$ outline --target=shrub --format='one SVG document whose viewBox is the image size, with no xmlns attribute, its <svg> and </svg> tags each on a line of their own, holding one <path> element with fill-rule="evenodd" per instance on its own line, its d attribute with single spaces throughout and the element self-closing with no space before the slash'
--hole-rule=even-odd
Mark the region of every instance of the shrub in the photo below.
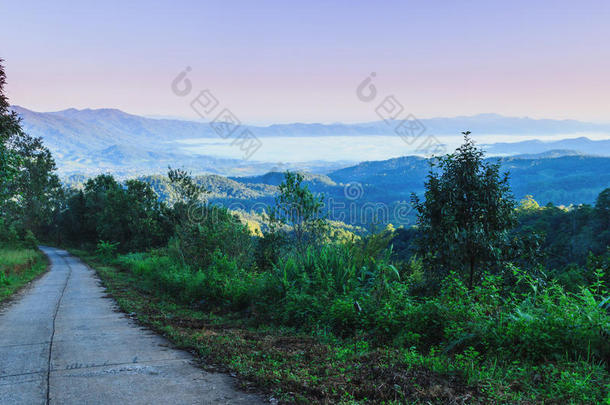
<svg viewBox="0 0 610 405">
<path fill-rule="evenodd" d="M 197 218 L 193 218 L 193 222 L 186 222 L 179 226 L 176 233 L 174 253 L 179 253 L 180 259 L 185 261 L 185 263 L 196 268 L 205 269 L 212 263 L 214 254 L 217 249 L 228 257 L 234 259 L 239 267 L 246 268 L 250 266 L 254 257 L 254 248 L 253 241 L 247 226 L 243 224 L 237 216 L 230 213 L 227 209 L 208 205 L 198 207 Z"/>
<path fill-rule="evenodd" d="M 24 239 L 24 243 L 26 247 L 36 250 L 38 249 L 38 241 L 31 230 L 27 230 Z"/>
<path fill-rule="evenodd" d="M 105 262 L 110 262 L 114 258 L 115 258 L 119 243 L 114 243 L 106 241 L 99 241 L 96 247 L 96 254 Z"/>
</svg>

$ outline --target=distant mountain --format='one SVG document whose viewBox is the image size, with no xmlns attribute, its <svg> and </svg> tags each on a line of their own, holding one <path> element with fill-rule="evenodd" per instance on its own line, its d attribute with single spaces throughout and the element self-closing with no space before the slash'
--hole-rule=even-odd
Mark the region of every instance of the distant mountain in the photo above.
<svg viewBox="0 0 610 405">
<path fill-rule="evenodd" d="M 510 183 L 514 196 L 519 199 L 530 193 L 541 204 L 553 203 L 559 205 L 587 203 L 592 204 L 599 193 L 610 185 L 610 157 L 590 156 L 563 151 L 557 151 L 549 153 L 524 155 L 511 157 L 490 158 L 486 160 L 500 163 L 502 172 L 510 171 Z M 390 194 L 396 199 L 407 199 L 411 192 L 422 193 L 425 179 L 429 169 L 429 163 L 427 159 L 416 157 L 402 157 L 399 158 L 375 162 L 364 162 L 355 166 L 341 169 L 328 174 L 329 178 L 339 183 L 358 182 L 363 184 L 366 192 L 377 198 Z"/>
<path fill-rule="evenodd" d="M 531 153 L 511 155 L 515 158 L 528 159 L 533 159 L 554 158 L 568 156 L 581 156 L 585 155 L 584 153 L 572 150 L 554 149 L 550 150 L 540 153 Z"/>
<path fill-rule="evenodd" d="M 487 153 L 499 155 L 520 154 L 526 153 L 531 154 L 538 154 L 544 152 L 560 150 L 567 150 L 573 153 L 580 153 L 594 155 L 602 155 L 606 156 L 610 155 L 610 139 L 604 140 L 594 140 L 584 137 L 573 138 L 551 141 L 532 140 L 510 143 L 496 143 L 489 145 L 482 145 Z"/>
<path fill-rule="evenodd" d="M 35 136 L 79 133 L 84 138 L 95 137 L 96 143 L 110 145 L 127 138 L 133 140 L 154 138 L 161 141 L 218 136 L 207 123 L 183 120 L 150 118 L 129 114 L 116 109 L 70 109 L 54 112 L 35 112 L 19 106 L 12 106 L 13 110 L 23 117 L 26 128 L 36 132 Z M 571 120 L 561 120 L 508 117 L 496 114 L 480 114 L 472 116 L 462 116 L 447 118 L 432 118 L 419 120 L 425 126 L 428 133 L 443 135 L 456 135 L 465 129 L 476 133 L 497 134 L 534 135 L 563 134 L 586 132 L 597 132 L 610 133 L 610 124 L 600 124 Z M 266 126 L 247 126 L 258 136 L 329 136 L 364 135 L 394 135 L 394 127 L 401 121 L 375 121 L 366 123 L 348 124 L 336 123 L 332 124 L 306 123 L 278 124 Z"/>
<path fill-rule="evenodd" d="M 21 116 L 24 129 L 33 136 L 42 137 L 55 156 L 60 172 L 64 175 L 110 172 L 123 176 L 164 172 L 169 165 L 184 167 L 197 173 L 212 173 L 226 175 L 247 175 L 265 173 L 277 165 L 269 162 L 247 162 L 204 153 L 205 149 L 197 154 L 189 152 L 180 141 L 199 138 L 212 138 L 220 140 L 208 123 L 170 119 L 153 119 L 130 114 L 114 109 L 71 109 L 55 112 L 36 112 L 15 105 L 13 109 Z M 428 133 L 457 135 L 467 129 L 479 134 L 506 134 L 525 135 L 588 132 L 610 132 L 610 124 L 596 124 L 570 120 L 546 120 L 506 117 L 494 114 L 482 114 L 470 117 L 421 119 Z M 356 136 L 395 135 L 394 131 L 397 121 L 389 122 L 378 121 L 369 123 L 349 124 L 305 124 L 301 123 L 247 127 L 259 137 L 277 137 Z M 585 138 L 547 143 L 540 141 L 495 144 L 487 146 L 488 153 L 501 155 L 542 152 L 554 149 L 568 149 L 587 154 L 610 154 L 610 141 L 592 141 Z M 343 167 L 347 163 L 322 161 L 299 164 L 299 168 L 320 173 Z M 290 168 L 289 164 L 282 169 Z"/>
</svg>

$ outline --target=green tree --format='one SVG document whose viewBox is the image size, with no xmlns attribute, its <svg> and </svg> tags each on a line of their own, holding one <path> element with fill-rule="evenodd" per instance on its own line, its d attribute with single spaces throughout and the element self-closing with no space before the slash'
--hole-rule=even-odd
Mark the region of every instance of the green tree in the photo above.
<svg viewBox="0 0 610 405">
<path fill-rule="evenodd" d="M 509 250 L 510 242 L 508 233 L 515 224 L 515 203 L 510 193 L 508 182 L 508 173 L 500 176 L 498 164 L 484 162 L 484 152 L 477 148 L 469 136 L 470 132 L 464 132 L 464 144 L 457 149 L 455 153 L 438 158 L 437 164 L 431 162 L 431 168 L 425 186 L 425 198 L 423 202 L 413 193 L 413 202 L 418 215 L 418 223 L 420 231 L 417 250 L 426 263 L 429 270 L 435 272 L 437 276 L 442 276 L 451 270 L 459 271 L 466 276 L 468 285 L 472 288 L 476 281 L 479 270 L 482 266 L 498 267 Z"/>
<path fill-rule="evenodd" d="M 126 213 L 129 233 L 127 237 L 127 248 L 134 250 L 161 246 L 166 244 L 174 229 L 169 219 L 167 206 L 160 201 L 159 197 L 154 191 L 150 185 L 139 180 L 127 180 L 123 190 L 125 198 L 128 204 L 128 208 Z"/>
<path fill-rule="evenodd" d="M 610 228 L 610 188 L 606 188 L 599 194 L 597 198 L 595 207 L 601 220 L 604 221 L 605 228 Z"/>
<path fill-rule="evenodd" d="M 34 138 L 26 134 L 21 134 L 13 139 L 13 147 L 20 157 L 20 170 L 14 180 L 14 194 L 18 196 L 19 206 L 19 215 L 21 219 L 23 228 L 31 230 L 38 235 L 46 231 L 51 223 L 62 198 L 62 189 L 59 177 L 55 174 L 56 165 L 51 153 L 43 144 L 41 138 Z"/>
<path fill-rule="evenodd" d="M 323 240 L 328 232 L 328 224 L 322 216 L 323 202 L 322 198 L 314 195 L 307 186 L 303 184 L 304 176 L 300 173 L 294 173 L 287 170 L 284 180 L 279 186 L 279 193 L 275 200 L 275 206 L 272 210 L 269 217 L 272 224 L 283 224 L 291 227 L 296 247 L 299 251 L 304 252 L 308 245 L 317 245 Z"/>
<path fill-rule="evenodd" d="M 225 208 L 207 204 L 204 198 L 207 190 L 195 181 L 190 174 L 183 170 L 170 168 L 168 175 L 170 182 L 170 194 L 175 232 L 171 245 L 172 254 L 178 257 L 194 268 L 205 269 L 212 263 L 214 256 L 220 253 L 232 260 L 241 268 L 246 268 L 254 261 L 253 238 L 246 224 L 242 223 L 239 217 Z"/>
<path fill-rule="evenodd" d="M 599 218 L 597 222 L 597 228 L 596 235 L 599 247 L 598 252 L 603 249 L 610 250 L 610 188 L 605 188 L 599 195 L 596 201 L 595 209 Z"/>
<path fill-rule="evenodd" d="M 169 192 L 169 202 L 172 207 L 172 212 L 174 216 L 173 220 L 177 225 L 184 224 L 194 218 L 198 218 L 205 213 L 205 194 L 209 193 L 204 187 L 198 184 L 193 178 L 191 174 L 181 169 L 173 169 L 170 167 L 168 172 L 169 184 L 168 190 Z"/>
<path fill-rule="evenodd" d="M 90 243 L 96 243 L 100 240 L 117 243 L 122 251 L 147 249 L 164 245 L 168 240 L 173 231 L 167 208 L 161 201 L 150 185 L 138 180 L 129 180 L 120 185 L 111 175 L 100 175 L 87 181 L 83 192 L 76 192 L 71 195 L 66 204 L 68 208 L 64 213 L 62 222 L 65 227 L 65 234 Z"/>
<path fill-rule="evenodd" d="M 4 93 L 6 78 L 3 66 L 0 59 L 0 221 L 5 225 L 11 223 L 13 227 L 19 228 L 23 236 L 28 229 L 39 234 L 48 227 L 52 220 L 59 201 L 61 197 L 61 188 L 59 180 L 55 173 L 56 168 L 54 160 L 50 152 L 43 144 L 41 138 L 34 138 L 28 135 L 23 131 L 19 118 L 16 113 L 10 110 L 10 105 Z"/>
<path fill-rule="evenodd" d="M 4 91 L 4 87 L 6 83 L 6 76 L 4 71 L 3 60 L 0 58 L 0 221 L 7 222 L 7 203 L 11 196 L 11 185 L 18 171 L 18 167 L 19 161 L 18 156 L 11 148 L 9 142 L 17 134 L 22 132 L 19 119 L 15 112 L 10 111 L 10 105 Z"/>
<path fill-rule="evenodd" d="M 520 206 L 519 208 L 523 210 L 538 210 L 540 207 L 537 201 L 534 199 L 532 195 L 526 195 L 520 202 Z"/>
</svg>

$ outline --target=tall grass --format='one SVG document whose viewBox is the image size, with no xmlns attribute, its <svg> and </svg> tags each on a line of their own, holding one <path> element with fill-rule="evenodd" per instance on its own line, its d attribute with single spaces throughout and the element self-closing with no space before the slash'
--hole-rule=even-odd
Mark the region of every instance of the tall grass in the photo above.
<svg viewBox="0 0 610 405">
<path fill-rule="evenodd" d="M 330 244 L 300 253 L 285 254 L 271 269 L 243 268 L 217 249 L 211 256 L 211 264 L 205 268 L 189 267 L 162 250 L 118 256 L 115 263 L 137 276 L 140 288 L 201 309 L 246 314 L 255 325 L 268 324 L 293 327 L 319 335 L 351 339 L 364 339 L 374 347 L 391 347 L 408 352 L 446 372 L 459 369 L 473 384 L 491 387 L 501 399 L 505 388 L 508 402 L 521 396 L 517 389 L 501 387 L 516 380 L 526 381 L 530 388 L 546 398 L 573 398 L 581 402 L 606 395 L 610 354 L 610 301 L 602 272 L 597 275 L 597 282 L 570 293 L 554 282 L 543 282 L 514 269 L 517 285 L 506 286 L 502 277 L 487 275 L 479 286 L 470 291 L 456 275 L 451 275 L 443 281 L 440 293 L 434 296 L 420 296 L 413 293 L 419 278 L 420 264 L 416 260 L 397 268 L 389 261 L 389 251 L 379 251 L 372 255 L 359 253 L 360 246 L 349 244 Z"/>
<path fill-rule="evenodd" d="M 0 301 L 6 299 L 22 286 L 36 277 L 46 268 L 46 261 L 43 254 L 39 251 L 34 249 L 15 246 L 0 246 Z"/>
<path fill-rule="evenodd" d="M 567 292 L 556 283 L 542 284 L 539 280 L 523 275 L 516 290 L 506 293 L 500 277 L 487 276 L 480 286 L 470 291 L 455 275 L 446 278 L 439 296 L 422 298 L 411 294 L 412 283 L 408 269 L 399 270 L 389 262 L 389 255 L 382 253 L 377 258 L 358 256 L 351 245 L 328 245 L 320 248 L 310 248 L 303 254 L 286 254 L 272 270 L 264 271 L 240 268 L 234 259 L 229 258 L 217 250 L 212 254 L 211 264 L 205 269 L 193 269 L 159 252 L 145 254 L 139 253 L 120 256 L 117 263 L 141 277 L 142 288 L 166 294 L 182 302 L 208 308 L 244 309 L 250 307 L 261 320 L 313 330 L 325 330 L 342 336 L 366 333 L 376 341 L 426 350 L 434 346 L 447 353 L 458 353 L 470 347 L 505 358 L 518 358 L 536 362 L 557 359 L 596 359 L 602 361 L 610 358 L 610 322 L 608 294 L 600 275 L 595 285 L 581 288 L 577 293 Z"/>
</svg>

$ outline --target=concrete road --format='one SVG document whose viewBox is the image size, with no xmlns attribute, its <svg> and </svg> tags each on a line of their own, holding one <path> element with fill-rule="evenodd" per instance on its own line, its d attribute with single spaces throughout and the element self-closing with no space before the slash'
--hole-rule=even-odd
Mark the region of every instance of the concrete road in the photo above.
<svg viewBox="0 0 610 405">
<path fill-rule="evenodd" d="M 0 404 L 230 404 L 249 404 L 262 403 L 260 398 L 237 390 L 231 377 L 222 374 L 205 372 L 192 364 L 193 359 L 187 352 L 173 349 L 166 340 L 140 327 L 117 311 L 113 299 L 107 298 L 94 272 L 77 259 L 59 249 L 43 248 L 53 264 L 50 271 L 21 293 L 19 297 L 0 312 Z"/>
</svg>

